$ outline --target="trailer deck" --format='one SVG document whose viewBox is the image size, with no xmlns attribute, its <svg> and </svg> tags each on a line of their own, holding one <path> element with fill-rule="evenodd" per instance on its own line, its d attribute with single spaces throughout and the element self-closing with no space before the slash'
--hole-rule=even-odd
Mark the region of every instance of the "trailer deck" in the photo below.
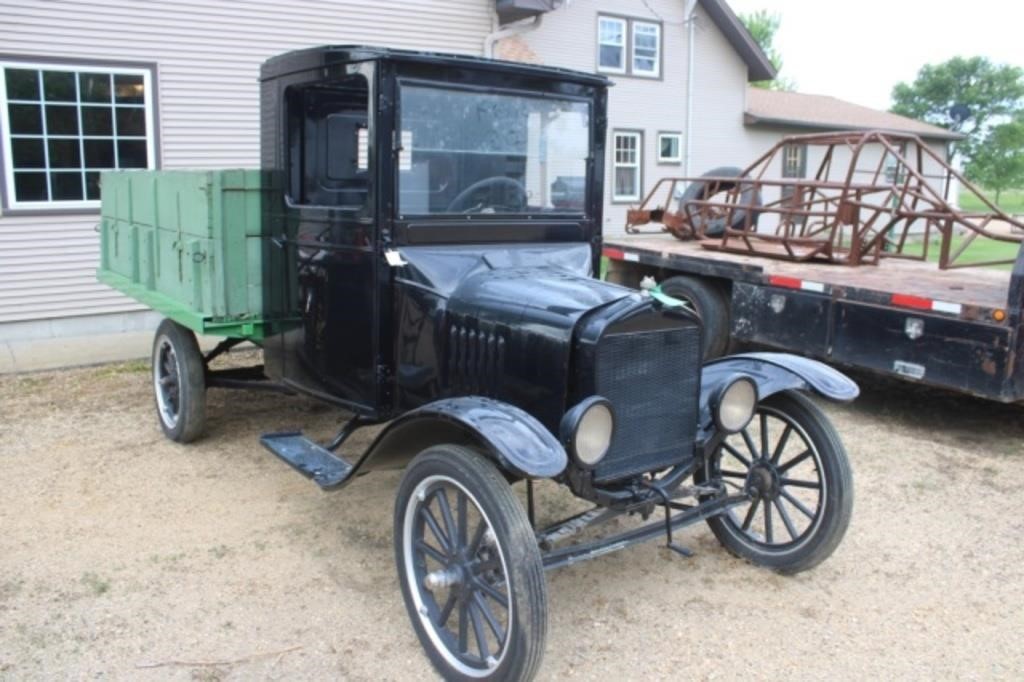
<svg viewBox="0 0 1024 682">
<path fill-rule="evenodd" d="M 608 279 L 630 286 L 639 286 L 643 277 L 652 276 L 660 282 L 683 274 L 692 287 L 706 287 L 726 294 L 707 298 L 701 305 L 712 305 L 715 311 L 698 311 L 720 321 L 712 326 L 718 335 L 714 345 L 725 347 L 729 340 L 777 349 L 1004 402 L 1024 401 L 1024 312 L 1024 251 L 1019 252 L 1013 271 L 979 267 L 940 270 L 934 263 L 888 257 L 873 265 L 850 266 L 823 262 L 796 262 L 702 248 L 700 241 L 682 241 L 666 233 L 617 236 L 605 239 L 603 253 L 609 260 Z"/>
<path fill-rule="evenodd" d="M 902 301 L 910 308 L 921 308 L 924 301 L 939 301 L 939 307 L 934 312 L 951 314 L 960 305 L 957 316 L 963 319 L 996 321 L 996 311 L 1007 310 L 1011 271 L 988 268 L 971 268 L 941 271 L 934 263 L 890 258 L 875 266 L 848 267 L 836 264 L 775 260 L 701 248 L 699 241 L 681 241 L 668 233 L 617 236 L 605 240 L 606 255 L 614 256 L 621 252 L 625 261 L 655 253 L 660 254 L 663 260 L 685 265 L 694 272 L 713 276 L 732 269 L 732 279 L 771 285 L 773 277 L 780 285 L 802 283 L 804 290 L 821 290 L 819 285 L 845 297 L 897 305 Z"/>
</svg>

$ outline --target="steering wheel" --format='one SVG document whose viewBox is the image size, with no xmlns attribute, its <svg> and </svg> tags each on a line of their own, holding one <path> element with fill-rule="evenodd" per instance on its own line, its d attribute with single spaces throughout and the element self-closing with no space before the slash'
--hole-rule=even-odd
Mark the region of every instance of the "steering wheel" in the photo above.
<svg viewBox="0 0 1024 682">
<path fill-rule="evenodd" d="M 472 196 L 478 192 L 485 189 L 492 190 L 500 188 L 513 190 L 517 195 L 518 204 L 514 206 L 506 206 L 502 204 L 491 204 L 492 207 L 508 208 L 514 211 L 521 211 L 527 206 L 528 198 L 526 189 L 520 182 L 505 176 L 493 176 L 476 181 L 459 193 L 451 202 L 447 208 L 447 212 L 463 212 L 468 210 L 465 205 Z"/>
</svg>

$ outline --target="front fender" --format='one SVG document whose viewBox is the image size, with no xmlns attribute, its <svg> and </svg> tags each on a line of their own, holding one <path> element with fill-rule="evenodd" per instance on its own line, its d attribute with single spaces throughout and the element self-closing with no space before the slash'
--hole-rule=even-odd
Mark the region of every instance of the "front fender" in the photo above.
<svg viewBox="0 0 1024 682">
<path fill-rule="evenodd" d="M 387 425 L 360 460 L 358 467 L 361 473 L 377 469 L 401 468 L 421 451 L 434 445 L 449 443 L 475 447 L 491 458 L 503 471 L 520 478 L 549 478 L 559 474 L 567 467 L 568 459 L 563 446 L 539 421 L 518 407 L 490 398 L 470 396 L 439 400 L 410 411 Z"/>
<path fill-rule="evenodd" d="M 856 383 L 844 374 L 818 361 L 790 354 L 765 352 L 734 355 L 714 360 L 703 366 L 701 388 L 700 423 L 705 428 L 713 421 L 711 413 L 711 400 L 723 384 L 736 374 L 748 375 L 756 382 L 760 399 L 785 390 L 795 390 L 810 391 L 829 399 L 841 402 L 850 402 L 860 394 Z"/>
</svg>

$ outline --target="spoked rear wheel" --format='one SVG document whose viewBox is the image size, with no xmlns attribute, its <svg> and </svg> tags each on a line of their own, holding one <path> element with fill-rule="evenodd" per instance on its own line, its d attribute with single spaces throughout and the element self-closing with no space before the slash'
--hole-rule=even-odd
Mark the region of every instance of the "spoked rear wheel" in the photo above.
<svg viewBox="0 0 1024 682">
<path fill-rule="evenodd" d="M 202 434 L 205 424 L 205 369 L 202 356 L 192 331 L 166 318 L 158 328 L 155 336 L 152 357 L 152 368 L 155 399 L 159 421 L 164 434 L 172 440 L 183 443 L 191 442 Z"/>
<path fill-rule="evenodd" d="M 433 665 L 448 680 L 525 680 L 533 678 L 540 663 L 546 632 L 546 592 L 542 562 L 534 535 L 522 507 L 494 466 L 475 452 L 456 446 L 438 446 L 424 451 L 410 465 L 399 488 L 395 512 L 395 549 L 402 592 L 413 626 Z"/>
<path fill-rule="evenodd" d="M 755 416 L 744 431 L 727 437 L 709 461 L 709 478 L 721 480 L 729 489 L 748 491 L 752 497 L 750 502 L 731 509 L 725 514 L 709 519 L 708 524 L 722 544 L 734 554 L 784 573 L 796 573 L 813 567 L 831 555 L 841 540 L 849 524 L 853 499 L 852 474 L 844 447 L 828 419 L 809 399 L 798 393 L 789 392 L 770 396 L 758 406 Z"/>
</svg>

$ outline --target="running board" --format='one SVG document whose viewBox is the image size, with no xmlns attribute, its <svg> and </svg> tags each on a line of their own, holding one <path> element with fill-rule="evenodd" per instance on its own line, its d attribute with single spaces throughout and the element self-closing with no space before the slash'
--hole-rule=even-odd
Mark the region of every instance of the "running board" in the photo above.
<svg viewBox="0 0 1024 682">
<path fill-rule="evenodd" d="M 336 488 L 346 481 L 354 469 L 351 463 L 305 437 L 299 432 L 281 432 L 262 435 L 260 439 L 262 445 L 298 471 L 313 480 L 323 489 Z"/>
</svg>

